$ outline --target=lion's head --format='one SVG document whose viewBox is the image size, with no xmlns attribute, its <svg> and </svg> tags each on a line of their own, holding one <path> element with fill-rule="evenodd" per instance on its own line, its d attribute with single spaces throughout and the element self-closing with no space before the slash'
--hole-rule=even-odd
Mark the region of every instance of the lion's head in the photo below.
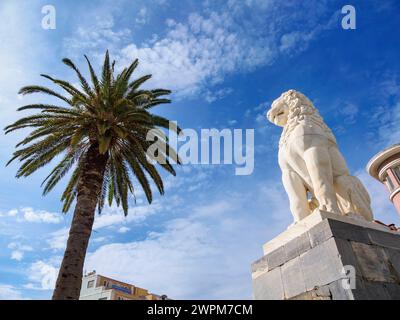
<svg viewBox="0 0 400 320">
<path fill-rule="evenodd" d="M 336 144 L 336 140 L 331 131 L 324 122 L 318 111 L 307 97 L 301 93 L 295 90 L 288 90 L 275 100 L 273 102 L 270 109 L 267 113 L 268 120 L 278 126 L 284 127 L 280 141 L 280 146 L 284 145 L 297 126 L 306 126 L 308 134 L 313 134 L 324 135 L 332 142 Z M 307 119 L 306 124 L 303 120 Z"/>
<path fill-rule="evenodd" d="M 286 125 L 290 117 L 293 116 L 293 112 L 298 113 L 302 110 L 298 107 L 305 106 L 314 110 L 315 108 L 310 100 L 306 96 L 299 92 L 295 90 L 291 89 L 281 94 L 281 96 L 275 100 L 273 102 L 270 109 L 267 113 L 268 120 L 276 125 L 283 127 Z"/>
</svg>

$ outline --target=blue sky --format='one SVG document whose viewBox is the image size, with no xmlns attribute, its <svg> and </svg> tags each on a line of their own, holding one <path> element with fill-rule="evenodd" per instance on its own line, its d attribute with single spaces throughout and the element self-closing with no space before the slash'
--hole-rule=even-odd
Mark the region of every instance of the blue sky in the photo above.
<svg viewBox="0 0 400 320">
<path fill-rule="evenodd" d="M 292 221 L 286 196 L 281 185 L 277 157 L 277 147 L 281 129 L 267 122 L 264 115 L 271 102 L 284 91 L 293 88 L 305 93 L 314 103 L 334 133 L 352 172 L 362 179 L 371 194 L 375 216 L 386 223 L 400 223 L 383 187 L 365 173 L 365 165 L 375 153 L 400 139 L 400 39 L 396 33 L 400 26 L 398 1 L 350 1 L 357 11 L 356 30 L 342 30 L 340 9 L 349 1 L 276 1 L 272 0 L 184 1 L 161 0 L 37 1 L 2 0 L 0 6 L 0 59 L 2 63 L 0 82 L 1 128 L 22 116 L 14 110 L 32 101 L 44 101 L 42 96 L 22 97 L 17 95 L 19 88 L 29 84 L 45 84 L 39 73 L 45 73 L 76 82 L 72 74 L 60 61 L 69 56 L 85 71 L 83 55 L 87 53 L 98 67 L 107 48 L 121 67 L 138 57 L 140 62 L 137 75 L 150 72 L 154 76 L 148 85 L 173 89 L 173 104 L 157 108 L 157 112 L 177 121 L 184 128 L 230 128 L 255 129 L 255 168 L 252 175 L 236 177 L 232 165 L 188 165 L 178 168 L 178 177 L 166 177 L 166 196 L 158 197 L 149 207 L 140 193 L 137 205 L 132 205 L 127 219 L 118 208 L 108 208 L 96 219 L 85 268 L 144 287 L 153 292 L 176 298 L 198 299 L 251 298 L 250 263 L 262 255 L 261 245 L 284 230 Z M 49 167 L 26 179 L 14 179 L 17 164 L 4 168 L 16 143 L 26 132 L 0 137 L 0 298 L 46 299 L 50 298 L 72 214 L 61 215 L 59 196 L 65 181 L 45 198 L 41 196 L 40 182 L 49 171 Z M 41 29 L 42 7 L 51 3 L 56 9 L 56 30 Z"/>
</svg>

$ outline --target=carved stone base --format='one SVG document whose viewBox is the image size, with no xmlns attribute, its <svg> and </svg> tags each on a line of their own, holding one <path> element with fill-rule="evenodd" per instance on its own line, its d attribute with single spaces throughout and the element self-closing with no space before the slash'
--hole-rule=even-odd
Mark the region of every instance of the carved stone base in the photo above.
<svg viewBox="0 0 400 320">
<path fill-rule="evenodd" d="M 264 250 L 264 256 L 252 264 L 253 291 L 255 299 L 264 299 L 347 300 L 384 299 L 400 299 L 400 234 L 378 224 L 325 212 L 318 211 L 287 230 L 263 246 Z"/>
</svg>

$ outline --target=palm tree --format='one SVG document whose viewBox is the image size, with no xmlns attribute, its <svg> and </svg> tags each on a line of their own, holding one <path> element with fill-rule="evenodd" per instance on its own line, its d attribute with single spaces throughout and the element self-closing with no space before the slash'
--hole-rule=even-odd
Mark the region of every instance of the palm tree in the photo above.
<svg viewBox="0 0 400 320">
<path fill-rule="evenodd" d="M 111 205 L 113 201 L 122 206 L 124 214 L 128 215 L 128 194 L 135 192 L 132 176 L 135 176 L 150 203 L 152 202 L 152 193 L 149 178 L 153 181 L 160 194 L 164 194 L 163 181 L 154 164 L 158 164 L 171 174 L 176 175 L 170 159 L 178 160 L 175 150 L 169 146 L 165 135 L 160 128 L 168 128 L 169 120 L 150 113 L 149 109 L 157 105 L 172 102 L 162 96 L 172 93 L 166 89 L 143 90 L 138 88 L 152 76 L 147 75 L 130 82 L 130 78 L 138 64 L 137 59 L 120 73 L 114 77 L 115 60 L 112 64 L 106 51 L 101 79 L 98 78 L 89 60 L 85 55 L 91 78 L 90 85 L 70 59 L 63 59 L 64 63 L 75 71 L 81 85 L 79 89 L 69 82 L 42 75 L 64 90 L 64 95 L 43 86 L 26 86 L 20 90 L 19 94 L 43 93 L 61 100 L 66 106 L 47 104 L 32 104 L 21 107 L 17 110 L 38 109 L 42 112 L 21 119 L 5 128 L 6 134 L 15 130 L 25 128 L 33 128 L 32 132 L 18 144 L 12 158 L 7 164 L 16 159 L 23 161 L 15 177 L 27 177 L 59 155 L 63 157 L 43 182 L 45 196 L 74 167 L 68 184 L 61 198 L 63 202 L 63 213 L 67 212 L 76 199 L 76 204 L 66 248 L 53 295 L 53 299 L 79 299 L 84 261 L 97 207 L 100 214 L 106 201 Z M 146 151 L 153 142 L 145 140 L 149 130 L 156 131 L 156 143 L 166 143 L 156 156 L 147 155 Z M 177 127 L 176 132 L 181 132 Z"/>
</svg>

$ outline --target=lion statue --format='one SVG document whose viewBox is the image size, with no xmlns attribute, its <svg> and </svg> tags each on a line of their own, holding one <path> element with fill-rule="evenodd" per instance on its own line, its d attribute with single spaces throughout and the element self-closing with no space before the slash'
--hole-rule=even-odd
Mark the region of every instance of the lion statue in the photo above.
<svg viewBox="0 0 400 320">
<path fill-rule="evenodd" d="M 289 197 L 290 207 L 295 223 L 309 215 L 316 209 L 345 215 L 354 214 L 369 221 L 373 220 L 369 194 L 358 178 L 350 175 L 346 162 L 339 150 L 336 140 L 332 132 L 324 122 L 318 111 L 307 97 L 295 90 L 289 90 L 275 100 L 267 114 L 268 121 L 284 128 L 279 143 L 278 161 L 282 172 L 283 185 Z"/>
</svg>

